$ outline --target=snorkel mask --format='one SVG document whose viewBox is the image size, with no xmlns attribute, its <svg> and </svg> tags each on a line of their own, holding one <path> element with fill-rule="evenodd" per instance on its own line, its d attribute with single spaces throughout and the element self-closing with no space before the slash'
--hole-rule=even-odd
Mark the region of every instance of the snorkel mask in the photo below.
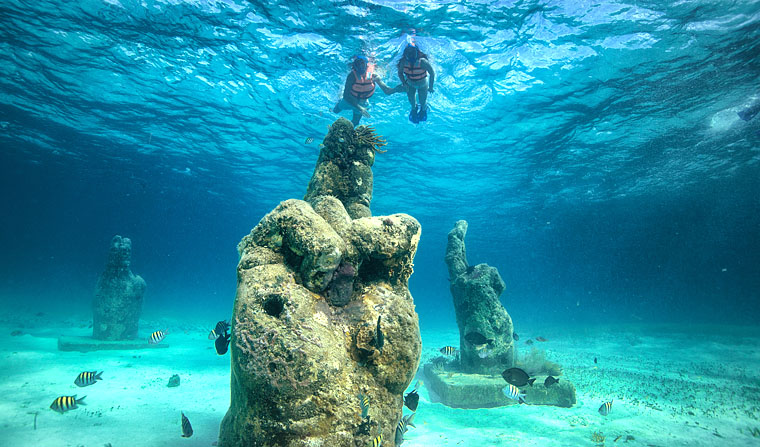
<svg viewBox="0 0 760 447">
<path fill-rule="evenodd" d="M 419 55 L 419 51 L 417 47 L 411 44 L 405 48 L 403 55 L 404 53 L 404 58 L 408 61 L 413 64 L 417 61 Z"/>
<path fill-rule="evenodd" d="M 361 55 L 356 57 L 353 63 L 353 68 L 359 76 L 363 76 L 366 74 L 368 66 L 368 57 Z"/>
</svg>

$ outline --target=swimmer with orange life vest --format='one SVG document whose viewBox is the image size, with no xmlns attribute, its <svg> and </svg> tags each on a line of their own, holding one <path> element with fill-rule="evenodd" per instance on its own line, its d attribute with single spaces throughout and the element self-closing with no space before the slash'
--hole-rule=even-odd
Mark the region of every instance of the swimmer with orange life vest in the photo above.
<svg viewBox="0 0 760 447">
<path fill-rule="evenodd" d="M 409 115 L 409 120 L 415 124 L 421 121 L 426 121 L 427 117 L 427 106 L 426 102 L 428 93 L 434 93 L 433 89 L 435 77 L 435 72 L 426 55 L 413 43 L 409 43 L 405 49 L 403 55 L 398 64 L 398 76 L 404 86 L 406 87 L 409 101 L 412 108 Z M 419 105 L 417 105 L 416 100 L 417 95 L 419 98 Z"/>
<path fill-rule="evenodd" d="M 352 66 L 352 70 L 347 76 L 342 99 L 333 107 L 333 112 L 338 113 L 342 110 L 353 109 L 353 115 L 352 122 L 356 127 L 359 123 L 362 116 L 367 117 L 371 117 L 367 110 L 368 104 L 368 100 L 374 93 L 376 85 L 380 87 L 386 95 L 400 92 L 405 90 L 404 86 L 400 85 L 395 88 L 391 89 L 374 73 L 367 57 L 359 55 L 355 58 Z"/>
</svg>

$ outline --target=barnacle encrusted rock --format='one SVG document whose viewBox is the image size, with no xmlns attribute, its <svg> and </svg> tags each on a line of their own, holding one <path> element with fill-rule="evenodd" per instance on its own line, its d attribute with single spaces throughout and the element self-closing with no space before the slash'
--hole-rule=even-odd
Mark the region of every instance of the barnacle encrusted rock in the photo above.
<svg viewBox="0 0 760 447">
<path fill-rule="evenodd" d="M 483 264 L 468 266 L 464 241 L 467 230 L 467 222 L 461 219 L 449 233 L 445 260 L 448 267 L 450 278 L 450 289 L 452 294 L 460 336 L 460 367 L 462 372 L 488 374 L 497 374 L 514 364 L 515 354 L 512 319 L 498 299 L 506 287 L 496 268 Z M 466 341 L 465 336 L 472 332 L 477 332 L 494 341 L 479 349 Z"/>
<path fill-rule="evenodd" d="M 421 229 L 416 219 L 404 214 L 370 218 L 373 150 L 356 142 L 351 123 L 341 118 L 333 125 L 326 139 L 305 200 L 286 200 L 265 216 L 238 246 L 239 255 L 237 292 L 233 312 L 231 354 L 231 405 L 220 427 L 219 446 L 351 447 L 368 444 L 382 430 L 385 446 L 393 446 L 394 430 L 402 414 L 403 394 L 418 368 L 421 345 L 418 320 L 408 286 Z M 358 396 L 361 392 L 370 398 L 369 420 L 362 420 Z M 376 327 L 379 315 L 385 342 L 380 346 Z"/>
<path fill-rule="evenodd" d="M 106 266 L 98 281 L 93 302 L 93 338 L 110 341 L 135 339 L 138 335 L 138 324 L 141 313 L 146 283 L 139 275 L 134 275 L 130 269 L 131 255 L 131 239 L 115 235 L 111 242 Z"/>
</svg>

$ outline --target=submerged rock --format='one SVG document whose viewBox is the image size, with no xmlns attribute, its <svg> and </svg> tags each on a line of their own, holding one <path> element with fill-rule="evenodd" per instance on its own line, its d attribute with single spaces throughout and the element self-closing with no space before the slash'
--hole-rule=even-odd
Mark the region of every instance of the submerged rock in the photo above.
<svg viewBox="0 0 760 447">
<path fill-rule="evenodd" d="M 139 276 L 132 273 L 130 269 L 131 255 L 131 242 L 129 238 L 123 238 L 117 235 L 112 239 L 105 270 L 99 278 L 93 303 L 93 338 L 101 340 L 129 340 L 137 337 L 139 319 L 142 309 L 143 297 L 146 286 L 145 281 Z"/>
<path fill-rule="evenodd" d="M 342 118 L 333 125 L 326 139 L 305 200 L 285 200 L 266 216 L 238 245 L 239 256 L 237 293 L 233 310 L 231 356 L 231 405 L 220 427 L 219 446 L 351 447 L 370 444 L 381 428 L 386 441 L 393 439 L 393 431 L 402 414 L 403 394 L 418 368 L 421 345 L 418 321 L 408 283 L 421 231 L 418 221 L 404 214 L 370 218 L 369 205 L 372 189 L 371 167 L 375 151 L 354 135 L 351 123 Z M 371 403 L 367 420 L 362 418 L 358 394 L 368 395 Z M 377 321 L 381 315 L 380 330 L 384 336 L 378 338 Z"/>
<path fill-rule="evenodd" d="M 485 374 L 500 374 L 503 369 L 514 366 L 515 350 L 512 319 L 498 299 L 506 287 L 496 268 L 483 264 L 468 266 L 464 241 L 467 230 L 467 221 L 459 220 L 449 234 L 445 260 L 448 267 L 450 278 L 450 289 L 452 294 L 460 336 L 460 368 L 462 372 Z M 490 342 L 482 346 L 474 345 L 466 340 L 468 334 L 473 339 L 472 335 L 481 335 Z"/>
<path fill-rule="evenodd" d="M 175 374 L 170 377 L 170 378 L 167 384 L 167 387 L 179 387 L 180 385 L 180 376 L 176 374 Z"/>
</svg>

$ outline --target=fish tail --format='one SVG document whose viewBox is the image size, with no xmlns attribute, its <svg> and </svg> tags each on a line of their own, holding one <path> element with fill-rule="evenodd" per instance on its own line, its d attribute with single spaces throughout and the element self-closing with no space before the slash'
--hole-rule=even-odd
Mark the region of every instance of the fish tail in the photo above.
<svg viewBox="0 0 760 447">
<path fill-rule="evenodd" d="M 416 427 L 413 422 L 416 413 L 417 412 L 413 413 L 409 416 L 406 422 L 406 425 L 416 428 Z"/>
<path fill-rule="evenodd" d="M 77 404 L 85 405 L 87 404 L 82 401 L 86 398 L 86 396 L 82 396 L 82 397 L 77 399 L 76 395 L 74 395 L 74 399 Z"/>
<path fill-rule="evenodd" d="M 101 374 L 102 376 L 103 372 L 102 370 L 101 372 L 96 374 L 93 379 L 94 380 L 102 380 Z"/>
<path fill-rule="evenodd" d="M 534 382 L 535 382 L 536 379 L 534 378 L 528 380 L 528 384 L 532 387 Z"/>
</svg>

